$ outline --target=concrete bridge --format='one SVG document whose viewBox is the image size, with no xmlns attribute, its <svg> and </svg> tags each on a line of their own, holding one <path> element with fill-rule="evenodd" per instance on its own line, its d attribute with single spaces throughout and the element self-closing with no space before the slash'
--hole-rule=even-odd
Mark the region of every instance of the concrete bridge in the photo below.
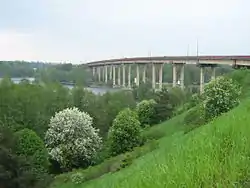
<svg viewBox="0 0 250 188">
<path fill-rule="evenodd" d="M 131 58 L 113 59 L 98 61 L 90 62 L 86 64 L 92 69 L 93 75 L 94 76 L 97 74 L 99 81 L 103 81 L 107 84 L 108 79 L 113 81 L 113 86 L 131 87 L 131 65 L 134 64 L 136 65 L 136 85 L 139 86 L 140 82 L 140 71 L 142 71 L 142 81 L 146 83 L 146 69 L 150 66 L 152 73 L 152 88 L 156 90 L 156 69 L 158 69 L 158 74 L 159 78 L 157 79 L 159 83 L 159 89 L 163 88 L 162 87 L 163 69 L 164 64 L 172 64 L 173 70 L 173 87 L 177 86 L 177 80 L 180 80 L 180 84 L 181 88 L 184 88 L 184 70 L 185 64 L 194 64 L 200 67 L 200 92 L 202 93 L 204 89 L 204 70 L 207 66 L 212 69 L 211 79 L 215 79 L 215 70 L 217 65 L 229 65 L 235 68 L 246 67 L 250 67 L 250 56 L 163 56 L 159 57 L 139 57 Z M 180 70 L 179 77 L 177 79 L 177 70 Z M 122 81 L 121 78 L 121 67 L 122 69 Z M 126 74 L 127 76 L 127 84 L 126 81 Z M 127 74 L 125 73 L 127 68 Z M 109 76 L 107 75 L 109 70 Z M 116 74 L 117 74 L 117 80 L 116 79 Z M 117 68 L 118 69 L 117 73 L 116 72 Z"/>
</svg>

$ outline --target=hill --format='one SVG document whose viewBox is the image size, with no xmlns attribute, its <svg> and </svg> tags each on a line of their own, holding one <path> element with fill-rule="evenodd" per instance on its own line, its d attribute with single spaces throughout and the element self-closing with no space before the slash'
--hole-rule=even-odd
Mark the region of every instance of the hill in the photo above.
<svg viewBox="0 0 250 188">
<path fill-rule="evenodd" d="M 134 161 L 133 165 L 123 170 L 113 174 L 108 174 L 98 179 L 86 183 L 78 186 L 83 188 L 106 187 L 112 188 L 119 187 L 128 188 L 133 187 L 137 188 L 158 187 L 188 187 L 192 188 L 199 187 L 246 187 L 250 186 L 248 183 L 250 172 L 250 160 L 249 156 L 250 152 L 249 144 L 250 140 L 250 131 L 248 123 L 250 119 L 249 113 L 250 109 L 250 100 L 245 100 L 240 106 L 225 114 L 208 124 L 184 135 L 182 131 L 176 131 L 174 134 L 163 137 L 160 141 L 160 148 Z M 61 188 L 67 188 L 76 187 L 73 184 L 60 185 Z"/>
</svg>

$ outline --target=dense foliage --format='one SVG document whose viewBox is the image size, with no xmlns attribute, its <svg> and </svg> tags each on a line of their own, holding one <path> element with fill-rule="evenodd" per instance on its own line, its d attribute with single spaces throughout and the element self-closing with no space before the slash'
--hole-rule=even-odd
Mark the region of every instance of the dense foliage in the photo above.
<svg viewBox="0 0 250 188">
<path fill-rule="evenodd" d="M 68 108 L 55 114 L 55 116 L 51 118 L 48 130 L 47 131 L 45 137 L 46 144 L 51 158 L 56 161 L 60 164 L 62 168 L 66 169 L 71 169 L 75 167 L 82 167 L 86 166 L 90 164 L 93 157 L 101 146 L 102 141 L 98 134 L 98 130 L 92 127 L 92 118 L 87 113 L 79 111 L 77 108 Z"/>
<path fill-rule="evenodd" d="M 110 149 L 111 155 L 117 155 L 121 153 L 123 153 L 127 151 L 131 151 L 134 147 L 141 145 L 143 141 L 142 134 L 142 129 L 141 129 L 137 114 L 133 111 L 127 108 L 120 112 L 119 113 L 114 120 L 109 132 L 109 137 Z"/>
<path fill-rule="evenodd" d="M 156 101 L 155 110 L 155 114 L 153 122 L 155 123 L 159 123 L 170 118 L 172 116 L 173 110 L 173 106 L 171 102 L 170 97 L 169 91 L 168 89 L 164 87 L 161 91 L 156 92 L 155 101 Z"/>
<path fill-rule="evenodd" d="M 138 117 L 142 127 L 144 127 L 148 125 L 152 125 L 153 123 L 153 119 L 155 115 L 155 108 L 156 102 L 152 99 L 148 100 L 144 100 L 137 104 L 136 109 L 136 111 L 138 115 Z"/>
<path fill-rule="evenodd" d="M 16 150 L 17 154 L 24 156 L 26 156 L 29 160 L 33 161 L 34 165 L 35 165 L 37 170 L 41 172 L 45 172 L 48 171 L 49 164 L 48 159 L 48 153 L 42 140 L 35 132 L 29 129 L 25 128 L 15 133 L 17 145 L 16 143 Z"/>
<path fill-rule="evenodd" d="M 16 151 L 16 143 L 17 141 L 15 136 L 10 130 L 0 126 L 0 182 L 0 186 L 4 188 L 46 188 L 50 182 L 51 178 L 45 173 L 41 172 L 37 173 L 37 166 L 30 158 L 25 155 L 19 155 L 19 150 Z"/>
<path fill-rule="evenodd" d="M 234 107 L 239 104 L 239 97 L 241 93 L 241 90 L 238 84 L 233 82 L 233 80 L 229 78 L 223 77 L 219 77 L 207 84 L 204 91 L 204 105 L 205 115 L 207 119 L 210 119 L 218 116 L 221 114 L 226 112 L 230 110 Z"/>
</svg>

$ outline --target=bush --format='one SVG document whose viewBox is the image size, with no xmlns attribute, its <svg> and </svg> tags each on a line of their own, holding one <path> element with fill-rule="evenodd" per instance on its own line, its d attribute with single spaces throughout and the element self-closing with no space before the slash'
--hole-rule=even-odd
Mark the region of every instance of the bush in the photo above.
<svg viewBox="0 0 250 188">
<path fill-rule="evenodd" d="M 73 174 L 72 174 L 70 178 L 71 178 L 71 181 L 75 184 L 80 184 L 84 182 L 85 180 L 84 181 L 84 176 L 81 172 L 77 172 Z"/>
<path fill-rule="evenodd" d="M 50 157 L 54 160 L 58 162 L 64 170 L 68 170 L 74 168 L 81 167 L 85 167 L 91 163 L 93 158 L 99 149 L 102 141 L 98 134 L 98 130 L 92 127 L 92 119 L 87 113 L 79 111 L 77 108 L 68 108 L 64 110 L 59 112 L 55 116 L 51 118 L 48 131 L 45 136 L 45 138 Z"/>
<path fill-rule="evenodd" d="M 155 106 L 156 102 L 152 99 L 150 100 L 144 100 L 137 104 L 136 109 L 137 115 L 138 113 L 139 120 L 141 124 L 141 126 L 145 127 L 147 125 L 152 125 L 153 121 L 152 120 L 155 114 L 154 104 Z"/>
<path fill-rule="evenodd" d="M 142 144 L 142 130 L 138 118 L 137 114 L 128 108 L 126 108 L 117 115 L 113 122 L 113 124 L 109 132 L 108 138 L 109 140 L 111 156 L 112 155 L 114 156 L 128 151 L 131 151 L 133 148 Z"/>
<path fill-rule="evenodd" d="M 239 104 L 239 97 L 241 93 L 241 89 L 237 83 L 234 83 L 232 79 L 224 77 L 218 77 L 217 79 L 213 80 L 205 86 L 204 95 L 204 103 L 205 115 L 206 119 L 210 119 L 218 116 L 223 113 L 227 112 Z"/>
<path fill-rule="evenodd" d="M 39 171 L 47 171 L 48 169 L 49 164 L 48 159 L 48 153 L 46 148 L 43 142 L 39 136 L 33 131 L 29 129 L 25 128 L 15 133 L 16 139 L 16 150 L 17 154 L 22 155 L 31 159 L 35 165 L 38 172 L 39 174 Z"/>
<path fill-rule="evenodd" d="M 193 129 L 205 124 L 206 122 L 204 115 L 204 109 L 202 105 L 199 105 L 189 110 L 187 114 L 185 115 L 184 122 L 186 126 L 185 130 L 185 134 L 186 133 L 190 131 L 193 130 Z"/>
<path fill-rule="evenodd" d="M 121 168 L 125 168 L 131 165 L 134 159 L 133 155 L 130 153 L 126 153 L 124 157 L 121 162 L 120 167 Z"/>
</svg>

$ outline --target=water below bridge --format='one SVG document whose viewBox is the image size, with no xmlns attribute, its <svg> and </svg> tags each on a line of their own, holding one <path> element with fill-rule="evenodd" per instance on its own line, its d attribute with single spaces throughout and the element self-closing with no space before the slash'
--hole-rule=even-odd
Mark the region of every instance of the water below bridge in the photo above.
<svg viewBox="0 0 250 188">
<path fill-rule="evenodd" d="M 119 88 L 115 88 L 101 87 L 86 87 L 84 88 L 91 91 L 95 94 L 103 94 L 107 92 L 112 92 L 120 90 Z M 34 78 L 30 77 L 28 78 L 11 78 L 11 79 L 13 82 L 18 84 L 18 82 L 19 84 L 21 80 L 26 79 L 30 81 L 30 82 L 34 81 Z M 68 84 L 61 84 L 64 85 L 65 87 L 69 87 L 67 88 L 71 89 L 75 86 Z M 0 78 L 0 82 L 1 80 L 3 78 Z"/>
</svg>

